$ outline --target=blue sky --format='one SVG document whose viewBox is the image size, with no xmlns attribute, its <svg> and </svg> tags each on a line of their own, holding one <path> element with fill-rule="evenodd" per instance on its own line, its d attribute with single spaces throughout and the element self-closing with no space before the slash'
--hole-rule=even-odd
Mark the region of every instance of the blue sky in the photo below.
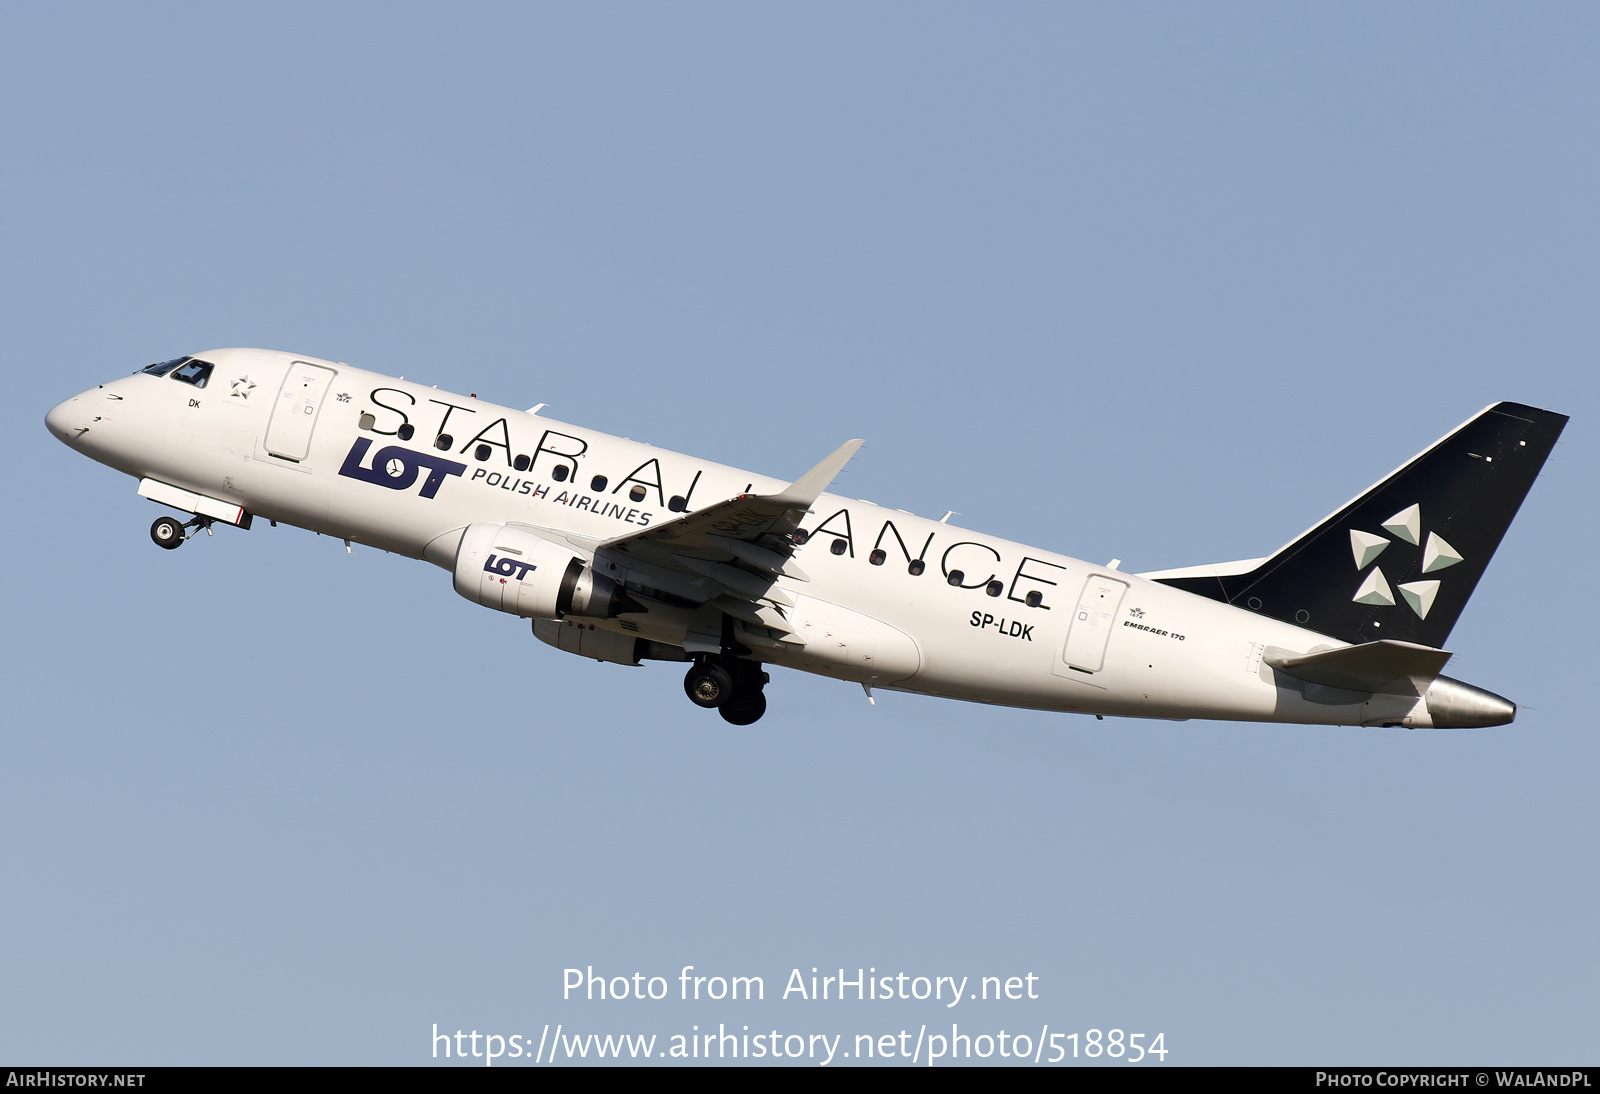
<svg viewBox="0 0 1600 1094">
<path fill-rule="evenodd" d="M 974 1028 L 1164 1031 L 1171 1063 L 1535 1063 L 1594 1058 L 1597 902 L 1591 654 L 1596 317 L 1597 12 L 1584 4 L 10 5 L 0 15 L 0 319 L 8 339 L 3 677 L 10 712 L 0 744 L 0 1058 L 31 1063 L 425 1063 L 432 1026 L 537 1035 L 541 1026 L 668 1035 L 720 1023 L 853 1035 L 949 1021 L 926 1003 L 815 1005 L 771 998 L 794 967 L 1039 977 L 1040 998 L 958 1016 Z M 1266 554 L 1489 402 L 1514 398 L 1574 419 L 1451 639 L 1453 673 L 1524 704 L 1514 727 L 1452 734 L 1083 719 L 886 695 L 791 673 L 775 674 L 768 717 L 741 731 L 685 703 L 672 666 L 626 669 L 569 658 L 454 594 L 443 571 L 287 529 L 226 530 L 169 555 L 145 536 L 156 511 L 125 477 L 75 456 L 45 434 L 41 417 L 60 398 L 151 361 L 227 344 L 278 347 L 406 376 L 779 476 L 798 475 L 849 436 L 868 438 L 839 491 L 1137 571 Z M 683 966 L 765 977 L 770 999 L 750 1006 L 561 1001 L 562 968 L 672 976 Z"/>
</svg>

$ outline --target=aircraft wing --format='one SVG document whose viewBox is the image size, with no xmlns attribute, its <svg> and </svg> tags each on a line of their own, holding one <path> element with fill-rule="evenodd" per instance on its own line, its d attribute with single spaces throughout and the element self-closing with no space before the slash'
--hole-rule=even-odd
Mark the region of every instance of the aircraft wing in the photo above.
<svg viewBox="0 0 1600 1094">
<path fill-rule="evenodd" d="M 794 603 L 775 583 L 780 575 L 804 582 L 809 579 L 793 560 L 794 534 L 818 498 L 864 442 L 856 438 L 841 446 L 822 462 L 778 493 L 767 495 L 743 494 L 645 530 L 603 542 L 596 553 L 626 555 L 630 569 L 657 569 L 689 580 L 664 582 L 667 591 L 691 601 L 709 603 L 740 620 L 785 635 L 792 633 L 783 610 Z"/>
</svg>

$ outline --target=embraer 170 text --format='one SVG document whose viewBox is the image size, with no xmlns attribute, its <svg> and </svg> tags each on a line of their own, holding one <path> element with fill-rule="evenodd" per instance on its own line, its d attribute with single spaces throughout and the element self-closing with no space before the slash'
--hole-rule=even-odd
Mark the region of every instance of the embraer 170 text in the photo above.
<svg viewBox="0 0 1600 1094">
<path fill-rule="evenodd" d="M 156 364 L 68 399 L 47 414 L 48 429 L 71 448 L 139 480 L 139 493 L 193 519 L 157 518 L 150 535 L 166 549 L 219 522 L 247 529 L 260 517 L 426 561 L 452 572 L 457 593 L 489 609 L 531 619 L 534 636 L 564 652 L 630 666 L 649 660 L 689 662 L 684 685 L 690 700 L 741 726 L 762 717 L 770 664 L 881 688 L 1011 706 L 1102 715 L 1439 728 L 1483 727 L 1511 722 L 1516 706 L 1501 697 L 1440 674 L 1451 655 L 1440 649 L 1567 421 L 1564 415 L 1509 402 L 1488 408 L 1269 558 L 1136 575 L 825 492 L 862 442 L 851 440 L 791 483 L 692 458 L 521 411 L 327 361 L 258 349 L 224 349 Z"/>
</svg>

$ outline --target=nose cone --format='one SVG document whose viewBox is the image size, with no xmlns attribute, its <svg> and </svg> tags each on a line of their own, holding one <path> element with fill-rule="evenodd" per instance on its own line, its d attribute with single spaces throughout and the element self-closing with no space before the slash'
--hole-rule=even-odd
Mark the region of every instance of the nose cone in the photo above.
<svg viewBox="0 0 1600 1094">
<path fill-rule="evenodd" d="M 74 439 L 76 432 L 78 409 L 81 397 L 75 396 L 58 404 L 47 413 L 45 421 L 50 432 L 63 442 L 69 442 Z"/>
</svg>

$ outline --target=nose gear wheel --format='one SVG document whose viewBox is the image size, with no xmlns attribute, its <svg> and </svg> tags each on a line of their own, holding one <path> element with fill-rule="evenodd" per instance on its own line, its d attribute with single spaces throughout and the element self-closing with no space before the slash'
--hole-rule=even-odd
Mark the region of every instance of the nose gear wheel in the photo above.
<svg viewBox="0 0 1600 1094">
<path fill-rule="evenodd" d="M 186 537 L 184 525 L 172 517 L 164 516 L 155 520 L 151 526 L 150 533 L 151 539 L 159 546 L 165 549 L 175 549 L 183 543 Z"/>
</svg>

